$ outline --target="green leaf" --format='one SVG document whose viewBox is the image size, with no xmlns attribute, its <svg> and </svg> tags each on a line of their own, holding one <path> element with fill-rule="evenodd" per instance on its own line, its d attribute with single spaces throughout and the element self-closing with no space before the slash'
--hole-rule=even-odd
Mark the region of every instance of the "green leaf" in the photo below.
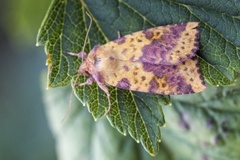
<svg viewBox="0 0 240 160">
<path fill-rule="evenodd" d="M 83 15 L 83 11 L 81 7 L 79 9 L 80 1 L 70 0 L 68 4 L 66 0 L 54 0 L 52 3 L 40 28 L 37 39 L 37 45 L 45 44 L 45 48 L 48 58 L 47 62 L 48 66 L 48 87 L 54 87 L 63 86 L 69 84 L 72 76 L 76 75 L 78 69 L 80 64 L 79 60 L 75 57 L 69 56 L 62 53 L 67 51 L 76 52 L 80 51 L 83 45 L 83 41 L 85 36 L 85 22 L 82 17 Z"/>
<path fill-rule="evenodd" d="M 240 4 L 236 2 L 230 5 L 227 0 L 214 0 L 209 3 L 205 1 L 200 2 L 179 0 L 178 1 L 156 0 L 143 1 L 131 0 L 108 1 L 104 0 L 92 1 L 88 0 L 84 1 L 76 0 L 54 0 L 51 5 L 38 33 L 37 44 L 45 44 L 48 61 L 48 86 L 53 87 L 64 86 L 70 82 L 74 83 L 80 63 L 80 59 L 64 53 L 68 51 L 77 53 L 81 51 L 83 46 L 89 19 L 85 13 L 86 11 L 90 14 L 93 22 L 85 50 L 88 53 L 94 45 L 103 44 L 109 41 L 117 38 L 117 31 L 121 31 L 121 35 L 125 35 L 140 30 L 156 26 L 193 21 L 200 22 L 200 28 L 201 32 L 199 57 L 203 75 L 206 81 L 213 85 L 226 85 L 233 84 L 235 77 L 235 73 L 239 71 L 240 66 L 239 51 L 240 41 L 238 37 L 240 37 L 240 29 L 239 12 Z M 154 155 L 158 150 L 158 141 L 160 141 L 160 128 L 165 122 L 161 107 L 169 103 L 168 97 L 121 90 L 113 87 L 109 87 L 111 95 L 112 107 L 110 112 L 107 117 L 111 124 L 123 134 L 129 133 L 136 141 L 140 141 L 148 152 Z M 97 119 L 103 115 L 105 109 L 108 105 L 105 93 L 95 85 L 74 88 L 76 95 L 83 104 L 87 105 L 94 118 Z M 80 76 L 76 83 L 81 83 L 86 81 L 86 77 Z"/>
<path fill-rule="evenodd" d="M 70 111 L 68 114 L 67 113 L 68 100 L 71 90 L 69 86 L 60 88 L 45 90 L 45 84 L 42 85 L 43 95 L 46 109 L 47 116 L 51 129 L 56 141 L 56 148 L 57 154 L 59 159 L 66 159 L 71 160 L 75 159 L 92 160 L 139 160 L 156 160 L 163 159 L 170 160 L 172 159 L 168 150 L 165 146 L 161 146 L 160 154 L 155 157 L 151 157 L 148 153 L 144 151 L 143 147 L 135 143 L 130 136 L 122 136 L 120 133 L 110 126 L 105 117 L 100 121 L 96 123 L 89 115 L 86 109 L 81 105 L 73 98 Z M 62 120 L 66 114 L 68 115 L 65 120 L 61 123 Z M 47 75 L 42 76 L 42 81 L 45 82 L 44 77 Z"/>
<path fill-rule="evenodd" d="M 162 131 L 165 144 L 170 147 L 176 156 L 180 159 L 192 160 L 194 156 L 195 160 L 209 159 L 228 160 L 230 159 L 235 160 L 239 159 L 240 155 L 239 149 L 240 143 L 240 101 L 239 97 L 240 91 L 240 86 L 238 82 L 238 85 L 234 87 L 209 87 L 209 90 L 202 92 L 201 96 L 191 95 L 183 97 L 184 96 L 174 96 L 173 104 L 176 108 L 164 107 L 164 112 L 167 118 L 166 127 Z"/>
<path fill-rule="evenodd" d="M 164 117 L 161 106 L 169 104 L 169 97 L 167 97 L 151 94 L 127 91 L 119 89 L 114 88 L 110 88 L 111 99 L 111 109 L 107 116 L 108 119 L 112 126 L 118 129 L 118 131 L 125 135 L 128 133 L 138 142 L 141 142 L 146 150 L 153 155 L 159 150 L 158 142 L 160 142 L 161 138 L 160 126 L 163 126 L 165 122 Z M 94 117 L 96 119 L 105 113 L 105 108 L 108 104 L 105 93 L 101 90 L 94 83 L 95 88 L 91 89 L 89 86 L 79 87 L 76 88 L 76 94 L 81 101 L 84 100 L 83 103 L 86 103 Z M 81 79 L 77 82 L 80 83 Z"/>
<path fill-rule="evenodd" d="M 203 58 L 199 57 L 198 57 L 200 64 L 199 62 L 202 72 L 204 73 L 205 77 L 208 77 L 208 79 L 207 79 L 210 84 L 213 84 L 217 86 L 231 84 L 233 84 L 233 82 L 229 80 L 226 76 L 224 76 L 222 72 L 217 69 L 218 68 L 213 65 L 210 65 L 212 64 L 206 62 Z"/>
</svg>

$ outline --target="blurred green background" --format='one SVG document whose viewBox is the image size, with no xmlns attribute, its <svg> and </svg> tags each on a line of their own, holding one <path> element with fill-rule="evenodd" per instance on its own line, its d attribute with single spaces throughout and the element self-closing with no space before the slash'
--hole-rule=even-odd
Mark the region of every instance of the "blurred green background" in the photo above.
<svg viewBox="0 0 240 160">
<path fill-rule="evenodd" d="M 36 38 L 38 29 L 51 1 L 47 0 L 40 1 L 24 0 L 20 0 L 16 1 L 12 0 L 0 0 L 1 3 L 0 8 L 0 50 L 1 54 L 0 62 L 1 66 L 0 71 L 1 75 L 0 84 L 0 99 L 1 103 L 0 122 L 0 160 L 29 160 L 56 159 L 55 146 L 55 142 L 48 125 L 44 111 L 44 107 L 41 94 L 40 81 L 41 72 L 47 69 L 45 65 L 46 57 L 43 47 L 36 47 Z"/>
</svg>

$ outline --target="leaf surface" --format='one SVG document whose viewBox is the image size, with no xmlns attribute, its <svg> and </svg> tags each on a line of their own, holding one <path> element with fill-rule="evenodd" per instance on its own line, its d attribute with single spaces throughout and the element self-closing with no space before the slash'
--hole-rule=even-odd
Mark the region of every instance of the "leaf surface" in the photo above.
<svg viewBox="0 0 240 160">
<path fill-rule="evenodd" d="M 171 160 L 171 157 L 169 153 L 168 149 L 161 146 L 160 154 L 155 157 L 151 157 L 147 152 L 145 152 L 142 146 L 137 144 L 130 136 L 122 136 L 117 130 L 110 126 L 106 118 L 102 118 L 101 121 L 95 122 L 92 117 L 88 114 L 87 110 L 80 104 L 76 98 L 73 98 L 70 113 L 67 112 L 68 100 L 71 90 L 70 86 L 60 88 L 45 90 L 45 83 L 42 86 L 43 93 L 43 97 L 45 104 L 45 109 L 50 127 L 54 137 L 56 141 L 56 151 L 59 159 L 66 159 L 71 160 L 75 159 L 94 160 L 123 160 L 127 159 L 132 160 L 153 160 L 166 159 Z M 46 73 L 42 77 L 42 81 L 45 82 Z M 61 121 L 67 113 L 67 116 L 62 123 Z"/>
</svg>

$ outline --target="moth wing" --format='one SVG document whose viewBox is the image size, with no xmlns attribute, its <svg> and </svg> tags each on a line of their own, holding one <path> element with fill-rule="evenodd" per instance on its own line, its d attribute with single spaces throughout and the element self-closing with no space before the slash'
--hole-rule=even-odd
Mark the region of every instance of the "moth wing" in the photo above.
<svg viewBox="0 0 240 160">
<path fill-rule="evenodd" d="M 195 52 L 198 50 L 199 44 L 199 37 L 198 22 L 190 22 L 188 23 L 179 24 L 163 26 L 148 29 L 130 34 L 122 37 L 114 41 L 104 44 L 106 45 L 99 46 L 98 51 L 99 49 L 98 57 L 104 58 L 105 57 L 110 57 L 121 60 L 128 61 L 137 61 L 154 64 L 172 65 L 186 60 L 187 59 L 195 56 Z"/>
<path fill-rule="evenodd" d="M 193 57 L 186 60 L 176 65 L 156 65 L 148 63 L 136 62 L 126 61 L 115 59 L 109 60 L 108 58 L 102 59 L 96 64 L 98 71 L 102 76 L 106 84 L 120 88 L 124 89 L 129 90 L 152 93 L 163 94 L 168 95 L 177 94 L 181 94 L 198 93 L 206 88 L 202 76 L 201 76 L 197 58 Z"/>
</svg>

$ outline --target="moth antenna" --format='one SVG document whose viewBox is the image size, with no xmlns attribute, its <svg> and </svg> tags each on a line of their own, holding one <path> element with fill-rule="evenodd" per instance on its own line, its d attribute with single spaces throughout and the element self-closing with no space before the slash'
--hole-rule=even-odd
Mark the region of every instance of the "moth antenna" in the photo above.
<svg viewBox="0 0 240 160">
<path fill-rule="evenodd" d="M 61 122 L 62 124 L 66 119 L 67 117 L 70 112 L 70 108 L 71 108 L 72 101 L 74 90 L 72 89 L 69 99 L 68 108 L 67 106 L 67 111 L 64 116 L 64 117 Z M 75 87 L 78 79 L 80 75 L 79 73 L 75 80 L 73 86 L 74 87 Z"/>
<path fill-rule="evenodd" d="M 83 43 L 82 51 L 78 54 L 84 53 L 84 54 L 81 54 L 83 55 L 78 57 L 81 57 L 81 61 L 83 62 L 84 57 L 85 53 L 84 51 L 86 46 L 87 40 L 92 24 L 92 19 L 89 13 L 87 11 L 86 13 L 90 20 L 89 26 L 87 30 L 86 35 L 84 41 L 84 45 Z M 70 111 L 70 109 L 72 101 L 73 93 L 74 91 L 72 90 L 70 95 L 68 107 L 66 108 L 68 108 L 66 113 L 64 117 L 61 122 L 63 123 L 67 117 Z M 78 77 L 79 79 L 80 74 L 79 73 L 75 80 L 73 84 L 74 89 L 77 83 Z M 71 53 L 67 53 L 74 56 L 77 54 Z"/>
<path fill-rule="evenodd" d="M 64 116 L 64 117 L 61 121 L 62 124 L 66 119 L 69 113 L 70 113 L 70 109 L 72 101 L 73 94 L 73 90 L 72 90 L 70 95 L 69 102 L 67 109 L 67 111 Z"/>
<path fill-rule="evenodd" d="M 84 52 L 87 41 L 88 36 L 90 31 L 90 29 L 92 25 L 92 19 L 88 12 L 86 12 L 86 13 L 90 20 L 90 23 L 88 28 L 86 34 L 84 42 L 82 49 L 82 52 Z"/>
</svg>

